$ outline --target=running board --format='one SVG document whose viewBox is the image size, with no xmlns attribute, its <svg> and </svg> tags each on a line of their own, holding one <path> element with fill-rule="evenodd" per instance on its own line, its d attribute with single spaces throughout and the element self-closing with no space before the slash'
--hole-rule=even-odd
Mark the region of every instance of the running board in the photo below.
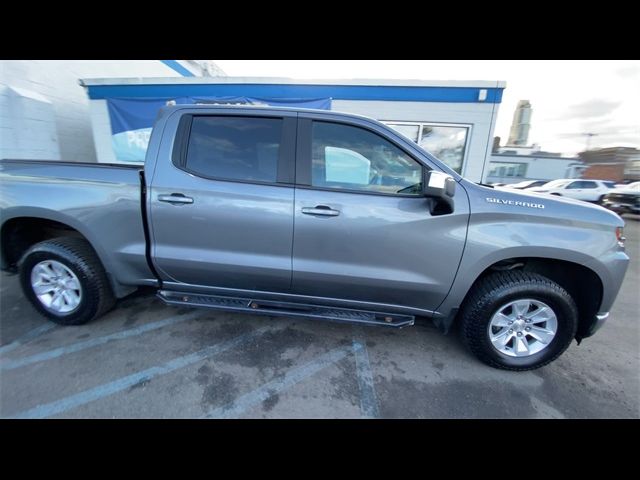
<svg viewBox="0 0 640 480">
<path fill-rule="evenodd" d="M 333 321 L 360 324 L 390 326 L 398 328 L 413 325 L 415 320 L 415 316 L 392 313 L 332 307 L 308 304 L 234 297 L 190 293 L 161 290 L 156 295 L 167 304 L 207 308 L 228 311 L 248 312 L 265 315 L 277 315 L 320 319 Z"/>
</svg>

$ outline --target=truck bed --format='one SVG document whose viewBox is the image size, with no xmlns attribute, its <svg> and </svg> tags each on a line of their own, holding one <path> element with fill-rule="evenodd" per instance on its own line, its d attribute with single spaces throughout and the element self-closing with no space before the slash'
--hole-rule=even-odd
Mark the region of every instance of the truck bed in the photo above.
<svg viewBox="0 0 640 480">
<path fill-rule="evenodd" d="M 136 285 L 148 283 L 154 279 L 145 257 L 145 234 L 142 210 L 141 183 L 143 168 L 138 165 L 105 164 L 33 160 L 0 160 L 0 215 L 3 221 L 24 217 L 38 217 L 65 224 L 77 230 L 91 242 L 112 279 L 123 285 Z M 117 278 L 112 277 L 117 271 Z"/>
</svg>

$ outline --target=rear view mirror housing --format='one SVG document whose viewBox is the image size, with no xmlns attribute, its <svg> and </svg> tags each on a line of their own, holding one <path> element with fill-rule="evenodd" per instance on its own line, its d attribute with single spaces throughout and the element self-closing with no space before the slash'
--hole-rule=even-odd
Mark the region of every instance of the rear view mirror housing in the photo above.
<svg viewBox="0 0 640 480">
<path fill-rule="evenodd" d="M 432 209 L 432 214 L 439 213 L 452 213 L 454 204 L 453 199 L 455 194 L 456 182 L 452 176 L 445 173 L 433 170 L 425 170 L 423 182 L 423 196 L 435 199 L 434 206 Z"/>
</svg>

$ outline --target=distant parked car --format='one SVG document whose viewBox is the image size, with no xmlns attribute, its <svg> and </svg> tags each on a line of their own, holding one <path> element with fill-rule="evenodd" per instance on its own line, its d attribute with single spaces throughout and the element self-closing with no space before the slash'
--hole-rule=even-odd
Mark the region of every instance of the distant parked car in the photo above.
<svg viewBox="0 0 640 480">
<path fill-rule="evenodd" d="M 527 192 L 540 193 L 545 193 L 560 196 L 564 196 L 580 200 L 600 203 L 604 198 L 615 186 L 614 182 L 600 180 L 584 179 L 559 179 L 547 183 L 539 187 L 531 188 L 527 189 Z"/>
<path fill-rule="evenodd" d="M 602 203 L 603 206 L 619 214 L 630 213 L 640 214 L 640 181 L 610 190 L 610 192 L 604 196 Z"/>
<path fill-rule="evenodd" d="M 623 188 L 628 186 L 634 183 L 637 183 L 637 181 L 626 179 L 628 180 L 619 181 L 621 182 L 616 183 L 614 188 Z"/>
<path fill-rule="evenodd" d="M 546 180 L 526 180 L 528 181 L 524 181 L 513 184 L 506 185 L 507 187 L 517 189 L 525 189 L 537 187 L 541 186 L 549 182 Z"/>
</svg>

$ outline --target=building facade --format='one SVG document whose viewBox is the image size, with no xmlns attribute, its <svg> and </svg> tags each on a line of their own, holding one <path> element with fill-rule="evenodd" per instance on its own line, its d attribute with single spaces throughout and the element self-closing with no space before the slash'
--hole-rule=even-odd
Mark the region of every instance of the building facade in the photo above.
<svg viewBox="0 0 640 480">
<path fill-rule="evenodd" d="M 461 174 L 475 181 L 480 181 L 491 151 L 491 147 L 497 112 L 506 83 L 497 81 L 477 82 L 439 82 L 383 80 L 298 80 L 277 78 L 240 77 L 176 78 L 83 79 L 90 101 L 91 119 L 99 162 L 142 162 L 155 114 L 162 105 L 203 103 L 216 104 L 255 104 L 317 108 L 365 115 L 384 122 L 421 145 Z"/>
<path fill-rule="evenodd" d="M 95 77 L 147 77 L 151 76 L 180 78 L 225 74 L 211 61 L 171 60 L 81 60 L 6 60 L 0 62 L 0 158 L 64 160 L 69 161 L 97 161 L 96 150 L 93 139 L 88 98 L 84 89 L 79 83 L 79 79 Z"/>
<path fill-rule="evenodd" d="M 552 180 L 564 178 L 580 178 L 586 167 L 578 158 L 572 158 L 556 156 L 540 155 L 506 154 L 493 153 L 491 157 L 486 178 L 486 183 L 515 183 L 527 180 Z"/>
<path fill-rule="evenodd" d="M 602 179 L 616 181 L 631 180 L 635 181 L 640 180 L 640 149 L 629 147 L 611 147 L 607 148 L 595 149 L 579 153 L 579 156 L 589 167 L 584 175 L 589 178 Z"/>
</svg>

